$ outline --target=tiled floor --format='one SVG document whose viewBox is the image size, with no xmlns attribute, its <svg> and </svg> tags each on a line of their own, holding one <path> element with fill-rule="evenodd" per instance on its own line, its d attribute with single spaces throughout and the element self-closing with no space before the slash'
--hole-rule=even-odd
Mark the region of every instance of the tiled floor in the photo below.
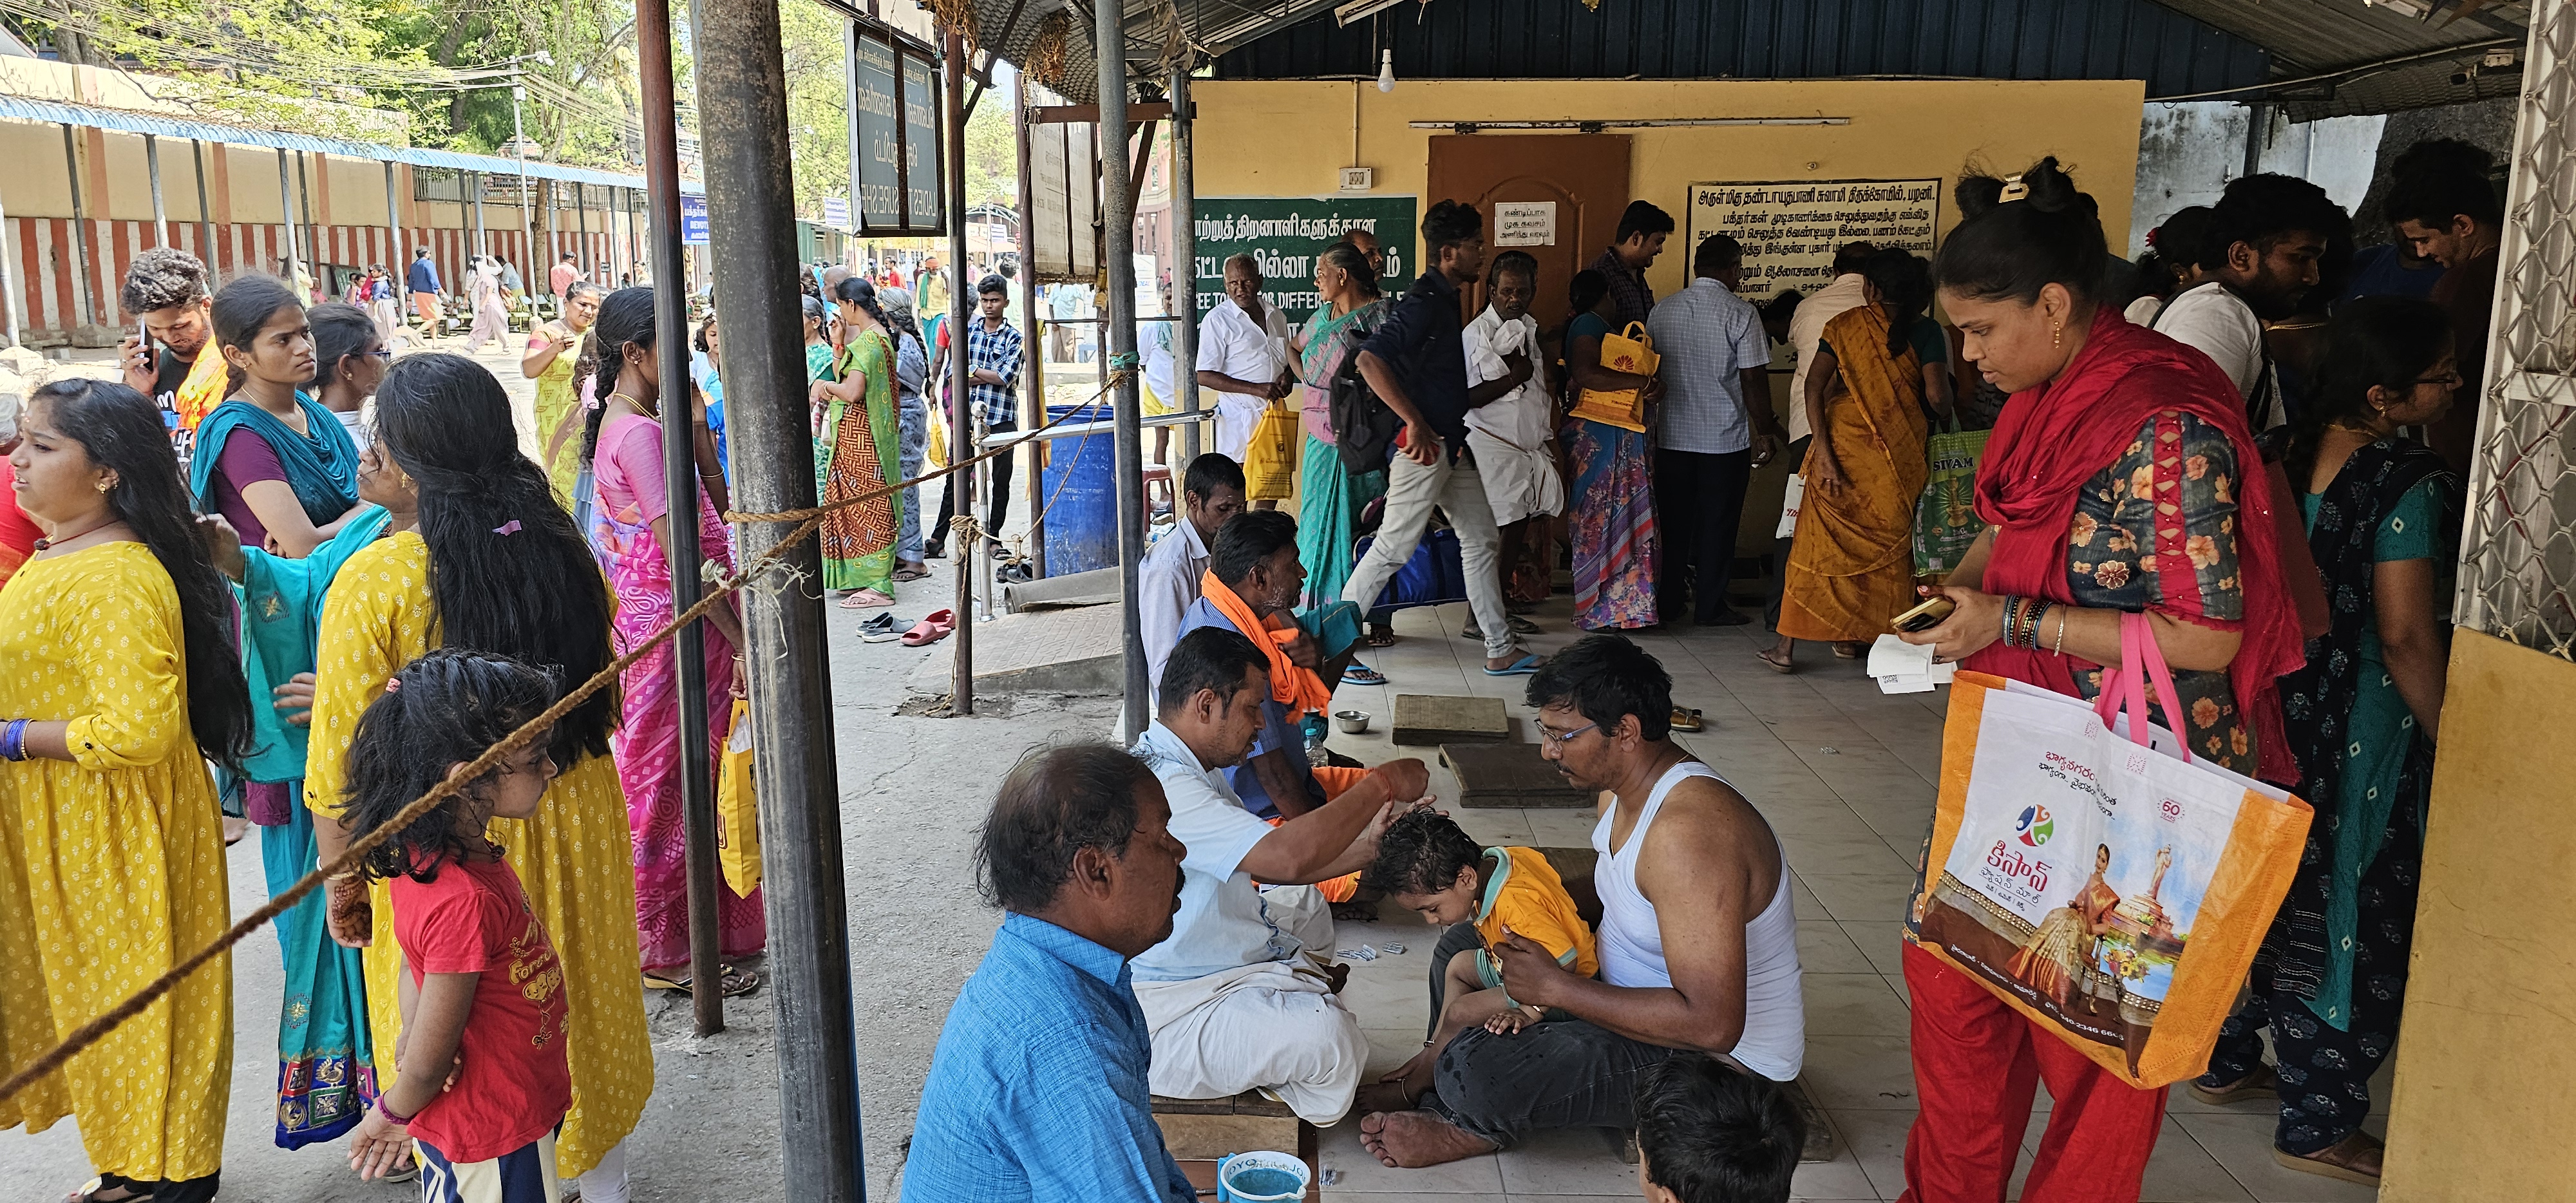
<svg viewBox="0 0 2576 1203">
<path fill-rule="evenodd" d="M 1902 1152 L 1915 1105 L 1908 1050 L 1908 1001 L 1898 962 L 1897 919 L 1932 812 L 1947 692 L 1887 697 L 1853 663 L 1835 660 L 1821 644 L 1799 646 L 1800 673 L 1777 676 L 1751 654 L 1769 639 L 1758 627 L 1680 627 L 1636 637 L 1673 674 L 1675 703 L 1704 711 L 1706 731 L 1676 738 L 1717 769 L 1765 814 L 1787 849 L 1794 876 L 1809 1035 L 1804 1080 L 1841 1139 L 1838 1160 L 1800 1167 L 1795 1195 L 1807 1200 L 1893 1200 L 1903 1191 Z M 1594 1130 L 1556 1132 L 1504 1153 L 1425 1170 L 1387 1170 L 1360 1149 L 1354 1122 L 1344 1121 L 1323 1137 L 1328 1197 L 1377 1203 L 1470 1195 L 1524 1201 L 1639 1195 L 1635 1175 Z M 2375 1191 L 2281 1168 L 2270 1159 L 2271 1108 L 2262 1102 L 2210 1109 L 2177 1088 L 2144 1182 L 2147 1203 L 2368 1203 Z M 1457 636 L 1467 607 L 1454 605 L 1399 613 L 1399 644 L 1363 656 L 1391 678 L 1388 687 L 1343 687 L 1335 702 L 1376 716 L 1370 735 L 1333 735 L 1334 749 L 1368 761 L 1422 754 L 1443 799 L 1455 799 L 1457 786 L 1432 749 L 1396 748 L 1386 734 L 1395 693 L 1466 693 L 1504 697 L 1524 740 L 1533 740 L 1521 679 L 1484 676 L 1480 647 Z M 1398 1065 L 1419 1047 L 1427 1017 L 1428 954 L 1435 933 L 1388 907 L 1381 923 L 1341 925 L 1340 947 L 1402 943 L 1406 953 L 1356 964 L 1345 996 L 1369 1029 L 1373 1075 Z M 1482 842 L 1566 846 L 1587 844 L 1594 816 L 1580 811 L 1452 808 L 1450 813 Z M 1570 600 L 1561 594 L 1535 617 L 1548 630 L 1531 643 L 1546 652 L 1571 642 Z M 2046 1122 L 2040 1113 L 2025 1136 L 2023 1170 Z M 2385 1107 L 2386 1075 L 2373 1092 Z"/>
</svg>

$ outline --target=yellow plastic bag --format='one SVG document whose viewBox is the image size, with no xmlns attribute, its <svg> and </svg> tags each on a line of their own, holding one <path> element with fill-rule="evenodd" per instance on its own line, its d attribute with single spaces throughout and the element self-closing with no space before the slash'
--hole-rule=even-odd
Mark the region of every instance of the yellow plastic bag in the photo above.
<svg viewBox="0 0 2576 1203">
<path fill-rule="evenodd" d="M 753 754 L 748 700 L 736 699 L 733 703 L 730 731 L 719 766 L 717 796 L 717 840 L 721 869 L 728 888 L 737 896 L 747 896 L 760 886 L 762 868 L 754 778 Z"/>
<path fill-rule="evenodd" d="M 1606 390 L 1585 389 L 1571 411 L 1572 416 L 1642 433 L 1645 429 L 1642 389 Z M 1602 337 L 1599 355 L 1602 368 L 1641 375 L 1653 375 L 1661 362 L 1642 323 L 1631 322 L 1623 334 L 1609 334 Z"/>
<path fill-rule="evenodd" d="M 1246 483 L 1245 496 L 1250 500 L 1285 500 L 1292 496 L 1299 467 L 1296 441 L 1301 429 L 1299 411 L 1282 400 L 1272 402 L 1264 411 L 1249 441 L 1244 468 Z"/>
<path fill-rule="evenodd" d="M 948 444 L 946 423 L 935 410 L 929 415 L 925 448 L 924 467 L 925 471 L 944 469 L 948 466 Z"/>
</svg>

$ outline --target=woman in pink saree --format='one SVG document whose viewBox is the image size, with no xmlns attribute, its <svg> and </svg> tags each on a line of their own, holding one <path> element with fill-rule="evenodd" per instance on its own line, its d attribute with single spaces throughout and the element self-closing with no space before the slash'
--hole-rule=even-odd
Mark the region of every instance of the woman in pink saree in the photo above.
<svg viewBox="0 0 2576 1203">
<path fill-rule="evenodd" d="M 590 456 L 595 478 L 594 545 L 607 565 L 616 603 L 611 642 L 621 656 L 674 617 L 671 567 L 663 549 L 671 538 L 651 289 L 622 289 L 602 303 L 585 348 L 582 367 L 616 383 L 591 416 Z M 678 681 L 673 646 L 668 643 L 623 670 L 621 723 L 611 745 L 627 801 L 632 837 L 639 942 L 646 978 L 678 982 L 690 954 L 681 779 Z M 727 737 L 743 642 L 739 618 L 729 604 L 712 609 L 704 639 L 706 712 L 710 719 L 709 765 L 717 764 Z M 738 896 L 718 880 L 719 955 L 729 958 L 753 955 L 765 946 L 765 923 L 759 891 Z M 701 491 L 697 516 L 701 554 L 731 568 L 729 536 L 711 500 Z M 723 989 L 728 995 L 747 991 L 757 980 L 727 967 Z"/>
</svg>

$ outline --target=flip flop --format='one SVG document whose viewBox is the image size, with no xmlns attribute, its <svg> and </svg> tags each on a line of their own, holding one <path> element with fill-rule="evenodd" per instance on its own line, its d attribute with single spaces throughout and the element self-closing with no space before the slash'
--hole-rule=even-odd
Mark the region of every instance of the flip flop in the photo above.
<svg viewBox="0 0 2576 1203">
<path fill-rule="evenodd" d="M 1341 684 L 1368 686 L 1381 686 L 1387 684 L 1388 680 L 1385 675 L 1363 664 L 1353 663 L 1346 668 L 1341 679 Z"/>
<path fill-rule="evenodd" d="M 855 610 L 889 606 L 894 604 L 894 598 L 875 589 L 861 589 L 850 592 L 840 603 L 841 608 Z"/>
<path fill-rule="evenodd" d="M 1502 669 L 1488 667 L 1483 670 L 1487 676 L 1504 677 L 1534 674 L 1543 661 L 1537 653 L 1529 653 Z"/>
<path fill-rule="evenodd" d="M 726 998 L 740 997 L 756 991 L 763 981 L 759 974 L 730 965 L 724 965 L 720 977 L 721 994 Z M 648 972 L 644 977 L 644 985 L 649 989 L 669 991 L 686 996 L 693 993 L 692 980 L 689 976 L 670 977 Z"/>
<path fill-rule="evenodd" d="M 1542 632 L 1541 626 L 1533 621 L 1516 615 L 1507 615 L 1507 622 L 1510 629 L 1517 634 L 1528 635 L 1538 634 Z"/>
<path fill-rule="evenodd" d="M 1794 662 L 1784 662 L 1773 659 L 1769 648 L 1756 651 L 1756 657 L 1775 673 L 1786 674 L 1792 674 L 1797 671 Z"/>
<path fill-rule="evenodd" d="M 1671 730 L 1686 732 L 1697 732 L 1703 730 L 1705 726 L 1703 713 L 1699 709 L 1674 706 L 1669 724 Z"/>
<path fill-rule="evenodd" d="M 1381 631 L 1373 627 L 1365 638 L 1366 645 L 1373 648 L 1383 648 L 1393 646 L 1397 641 L 1397 637 L 1390 628 Z"/>
<path fill-rule="evenodd" d="M 900 637 L 900 642 L 906 647 L 919 647 L 938 641 L 954 630 L 956 623 L 953 611 L 949 609 L 941 609 L 926 616 L 912 628 Z"/>
</svg>

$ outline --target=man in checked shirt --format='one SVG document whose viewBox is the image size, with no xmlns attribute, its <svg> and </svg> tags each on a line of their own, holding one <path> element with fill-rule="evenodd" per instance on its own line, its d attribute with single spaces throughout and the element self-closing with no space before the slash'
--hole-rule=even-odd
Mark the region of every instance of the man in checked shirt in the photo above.
<svg viewBox="0 0 2576 1203">
<path fill-rule="evenodd" d="M 985 275 L 978 283 L 979 319 L 966 323 L 970 413 L 980 426 L 979 436 L 1018 429 L 1016 390 L 1024 356 L 1022 334 L 1007 318 L 1008 288 L 1000 274 Z M 998 539 L 1009 511 L 1016 452 L 988 461 L 991 483 L 985 528 L 992 554 L 998 558 L 1008 551 Z M 941 489 L 941 509 L 926 552 L 929 558 L 942 558 L 954 512 L 955 490 Z M 939 337 L 943 351 L 951 345 L 945 329 Z M 952 454 L 972 454 L 972 450 L 960 448 Z"/>
</svg>

